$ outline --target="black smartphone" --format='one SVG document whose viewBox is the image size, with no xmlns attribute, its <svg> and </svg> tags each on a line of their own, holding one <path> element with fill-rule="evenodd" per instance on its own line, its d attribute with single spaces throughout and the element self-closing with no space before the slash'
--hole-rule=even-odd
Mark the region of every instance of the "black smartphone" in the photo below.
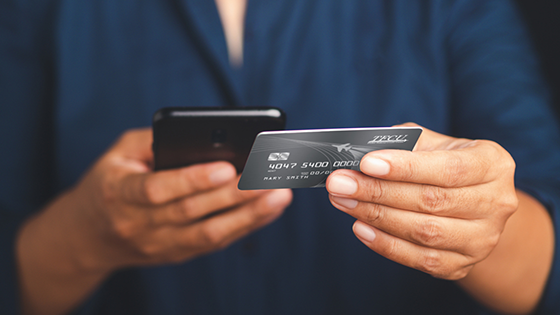
<svg viewBox="0 0 560 315">
<path fill-rule="evenodd" d="M 285 128 L 286 115 L 282 110 L 272 107 L 170 107 L 160 109 L 154 114 L 152 122 L 153 134 L 154 170 L 160 170 L 171 169 L 200 163 L 223 160 L 231 162 L 235 167 L 238 173 L 242 171 L 256 136 L 260 131 L 281 130 Z"/>
</svg>

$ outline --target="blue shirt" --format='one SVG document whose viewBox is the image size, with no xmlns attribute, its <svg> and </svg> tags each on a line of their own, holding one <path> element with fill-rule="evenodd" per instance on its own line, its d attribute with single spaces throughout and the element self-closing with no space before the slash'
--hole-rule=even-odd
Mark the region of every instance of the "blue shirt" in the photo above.
<svg viewBox="0 0 560 315">
<path fill-rule="evenodd" d="M 176 0 L 131 1 L 106 0 L 86 1 L 51 0 L 47 1 L 3 0 L 0 4 L 0 203 L 0 308 L 7 314 L 16 313 L 18 300 L 13 249 L 15 234 L 25 217 L 38 211 L 50 199 L 77 182 L 89 165 L 126 129 L 150 125 L 152 113 L 163 106 L 278 106 L 288 114 L 288 129 L 373 126 L 385 126 L 412 121 L 439 132 L 460 137 L 492 139 L 506 148 L 517 162 L 516 184 L 546 205 L 558 230 L 560 202 L 560 142 L 558 128 L 548 105 L 548 95 L 537 71 L 538 67 L 516 13 L 509 2 L 499 0 L 441 1 L 355 1 L 319 0 L 249 1 L 245 25 L 243 69 L 233 70 L 229 65 L 224 35 L 214 1 Z M 278 221 L 218 252 L 178 265 L 125 269 L 114 274 L 75 313 L 86 314 L 491 314 L 452 282 L 438 279 L 380 257 L 357 240 L 350 229 L 354 219 L 330 206 L 325 189 L 296 189 L 293 203 Z M 560 313 L 560 263 L 555 254 L 553 270 L 539 309 L 541 314 Z"/>
</svg>

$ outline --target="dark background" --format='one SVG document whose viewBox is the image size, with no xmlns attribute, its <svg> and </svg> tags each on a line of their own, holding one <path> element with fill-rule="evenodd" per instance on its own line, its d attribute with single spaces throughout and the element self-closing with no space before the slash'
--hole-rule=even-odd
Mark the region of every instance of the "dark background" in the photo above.
<svg viewBox="0 0 560 315">
<path fill-rule="evenodd" d="M 532 37 L 536 50 L 539 54 L 541 59 L 543 73 L 547 79 L 554 97 L 554 108 L 558 119 L 560 119 L 560 0 L 517 0 L 516 2 Z"/>
</svg>

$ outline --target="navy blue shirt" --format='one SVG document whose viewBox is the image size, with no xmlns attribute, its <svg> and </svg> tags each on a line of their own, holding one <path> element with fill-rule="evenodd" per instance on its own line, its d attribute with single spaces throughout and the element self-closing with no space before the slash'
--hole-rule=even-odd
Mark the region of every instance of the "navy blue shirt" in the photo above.
<svg viewBox="0 0 560 315">
<path fill-rule="evenodd" d="M 126 129 L 150 125 L 152 113 L 163 106 L 278 106 L 287 113 L 289 129 L 342 127 L 385 126 L 412 121 L 439 132 L 460 137 L 492 139 L 506 148 L 517 162 L 516 185 L 541 201 L 549 209 L 558 230 L 560 202 L 560 142 L 558 128 L 547 103 L 549 99 L 524 31 L 510 2 L 500 0 L 434 1 L 249 0 L 246 18 L 243 69 L 233 70 L 229 65 L 224 35 L 214 1 L 176 0 L 129 1 L 121 0 L 73 1 L 3 0 L 0 4 L 0 223 L 0 309 L 6 314 L 17 313 L 17 285 L 13 251 L 15 234 L 23 219 L 41 209 L 49 199 L 75 184 L 85 170 Z M 218 252 L 177 265 L 120 270 L 110 277 L 75 313 L 92 314 L 491 314 L 451 281 L 440 280 L 381 257 L 359 242 L 350 230 L 354 219 L 330 206 L 325 189 L 296 189 L 293 203 L 278 221 Z M 560 313 L 560 261 L 555 254 L 553 269 L 539 310 L 541 314 Z"/>
</svg>

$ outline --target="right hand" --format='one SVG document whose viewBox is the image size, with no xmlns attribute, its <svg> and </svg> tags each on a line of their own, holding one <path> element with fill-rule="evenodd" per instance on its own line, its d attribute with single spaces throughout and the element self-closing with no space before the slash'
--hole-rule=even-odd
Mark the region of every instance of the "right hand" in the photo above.
<svg viewBox="0 0 560 315">
<path fill-rule="evenodd" d="M 82 228 L 80 263 L 86 269 L 107 271 L 126 266 L 181 262 L 205 253 L 221 249 L 236 240 L 276 219 L 292 200 L 291 190 L 256 191 L 241 191 L 237 189 L 237 178 L 235 168 L 227 162 L 216 162 L 191 166 L 179 169 L 151 172 L 150 165 L 153 158 L 151 149 L 152 137 L 151 129 L 144 129 L 126 132 L 109 151 L 100 158 L 75 188 L 64 197 L 73 205 L 76 220 Z"/>
</svg>

